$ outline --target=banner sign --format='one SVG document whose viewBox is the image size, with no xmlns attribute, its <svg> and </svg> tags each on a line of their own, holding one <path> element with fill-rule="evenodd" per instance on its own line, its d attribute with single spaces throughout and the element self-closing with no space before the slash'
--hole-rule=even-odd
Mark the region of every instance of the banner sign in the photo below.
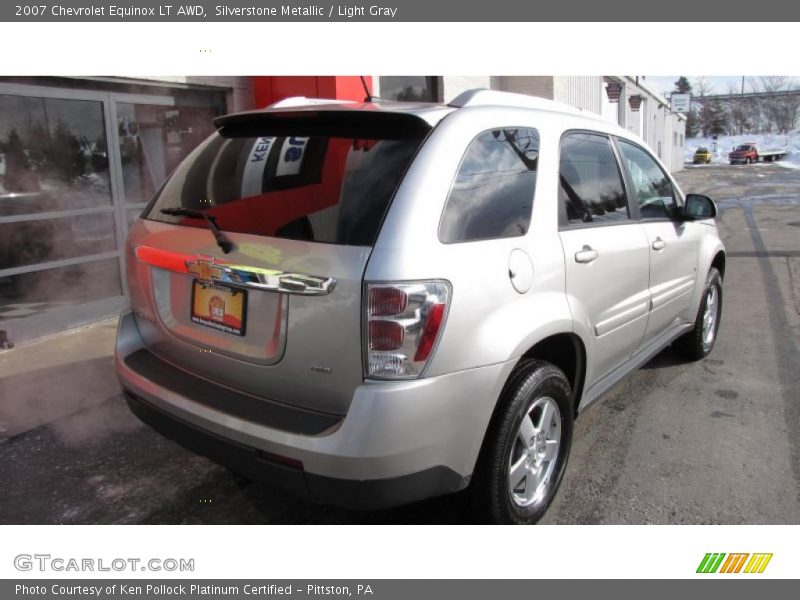
<svg viewBox="0 0 800 600">
<path fill-rule="evenodd" d="M 441 600 L 446 597 L 462 600 L 483 600 L 487 598 L 531 597 L 531 590 L 535 588 L 537 597 L 578 597 L 583 595 L 615 598 L 619 600 L 639 600 L 644 597 L 653 600 L 670 600 L 683 597 L 722 597 L 728 600 L 748 600 L 754 596 L 770 598 L 790 598 L 796 596 L 797 586 L 794 580 L 766 579 L 744 579 L 737 577 L 712 581 L 705 577 L 700 580 L 444 580 L 401 579 L 323 580 L 152 579 L 115 580 L 111 579 L 80 580 L 76 579 L 0 580 L 0 598 L 37 600 L 48 598 L 63 600 L 84 600 L 89 597 L 104 600 L 148 600 L 157 599 L 205 600 L 209 599 L 248 600 L 287 598 L 338 600 Z"/>
<path fill-rule="evenodd" d="M 527 22 L 741 22 L 800 21 L 800 4 L 769 0 L 757 3 L 727 3 L 723 12 L 716 3 L 698 3 L 691 0 L 676 0 L 658 3 L 644 3 L 639 0 L 609 0 L 605 2 L 591 2 L 587 0 L 568 0 L 561 2 L 520 2 L 516 0 L 493 0 L 489 2 L 430 2 L 426 0 L 356 0 L 343 3 L 331 0 L 195 0 L 190 4 L 169 3 L 157 0 L 59 0 L 55 2 L 17 0 L 0 4 L 0 21 L 59 22 L 71 21 L 76 22 L 120 21 L 127 22 L 277 22 L 346 21 L 379 22 Z"/>
</svg>

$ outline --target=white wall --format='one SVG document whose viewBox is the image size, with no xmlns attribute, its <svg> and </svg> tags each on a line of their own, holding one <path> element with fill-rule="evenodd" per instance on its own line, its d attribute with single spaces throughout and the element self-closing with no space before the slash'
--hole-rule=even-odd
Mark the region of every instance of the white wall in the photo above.
<svg viewBox="0 0 800 600">
<path fill-rule="evenodd" d="M 601 97 L 601 106 L 600 115 L 605 120 L 615 124 L 620 124 L 620 111 L 619 102 L 612 102 L 608 99 L 608 95 L 606 91 L 607 84 L 603 82 Z"/>
<path fill-rule="evenodd" d="M 602 99 L 601 94 L 605 94 L 602 76 L 555 76 L 553 86 L 554 92 L 553 99 L 599 115 L 602 114 Z"/>
<path fill-rule="evenodd" d="M 673 172 L 683 168 L 683 147 L 680 140 L 685 131 L 685 121 L 669 113 L 665 99 L 647 85 L 646 80 L 628 76 L 612 76 L 623 84 L 619 103 L 611 103 L 607 97 L 603 76 L 449 76 L 442 77 L 443 101 L 447 103 L 464 91 L 477 88 L 485 88 L 531 95 L 559 101 L 594 113 L 611 122 L 616 123 L 642 138 Z M 639 94 L 643 99 L 640 111 L 631 111 L 628 96 Z M 677 132 L 678 138 L 676 142 L 673 132 Z"/>
<path fill-rule="evenodd" d="M 144 76 L 136 76 L 135 79 L 147 80 L 157 82 L 197 85 L 221 88 L 227 92 L 227 104 L 228 112 L 236 112 L 255 108 L 254 85 L 253 77 L 249 76 Z"/>
<path fill-rule="evenodd" d="M 481 88 L 492 89 L 491 80 L 491 76 L 443 76 L 443 101 L 445 104 L 450 102 L 462 92 L 477 88 Z"/>
</svg>

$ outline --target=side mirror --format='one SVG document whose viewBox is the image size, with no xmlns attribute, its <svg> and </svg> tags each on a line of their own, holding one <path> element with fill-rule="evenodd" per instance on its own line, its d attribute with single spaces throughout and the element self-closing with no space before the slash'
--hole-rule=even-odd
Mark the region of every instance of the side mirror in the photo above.
<svg viewBox="0 0 800 600">
<path fill-rule="evenodd" d="M 717 213 L 717 209 L 713 200 L 707 196 L 698 194 L 687 194 L 684 212 L 684 217 L 686 220 L 705 219 L 715 218 Z"/>
</svg>

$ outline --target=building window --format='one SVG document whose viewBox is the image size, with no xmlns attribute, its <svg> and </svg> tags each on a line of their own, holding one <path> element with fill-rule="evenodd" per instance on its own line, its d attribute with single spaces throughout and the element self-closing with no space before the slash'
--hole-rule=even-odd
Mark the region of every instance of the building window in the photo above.
<svg viewBox="0 0 800 600">
<path fill-rule="evenodd" d="M 379 96 L 385 100 L 408 101 L 437 102 L 441 101 L 441 93 L 440 78 L 433 76 L 380 76 L 379 81 Z"/>
<path fill-rule="evenodd" d="M 146 89 L 146 82 L 134 84 L 112 83 L 104 81 L 39 78 L 33 83 L 0 78 L 0 325 L 14 341 L 22 341 L 64 328 L 65 323 L 78 324 L 117 313 L 124 306 L 126 290 L 123 279 L 125 233 L 172 169 L 208 134 L 214 131 L 213 118 L 225 110 L 225 94 L 217 90 Z M 145 96 L 144 91 L 159 92 Z"/>
</svg>

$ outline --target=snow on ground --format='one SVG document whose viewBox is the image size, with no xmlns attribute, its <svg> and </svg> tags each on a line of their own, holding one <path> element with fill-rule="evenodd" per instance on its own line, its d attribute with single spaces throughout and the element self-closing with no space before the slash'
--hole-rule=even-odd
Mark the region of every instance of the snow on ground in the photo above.
<svg viewBox="0 0 800 600">
<path fill-rule="evenodd" d="M 707 147 L 712 153 L 712 164 L 728 164 L 728 154 L 738 145 L 746 143 L 755 143 L 759 150 L 786 150 L 788 155 L 776 164 L 789 168 L 800 169 L 800 130 L 794 130 L 786 134 L 749 134 L 725 136 L 719 136 L 717 140 L 700 137 L 686 139 L 684 149 L 685 162 L 692 163 L 694 153 L 698 147 Z"/>
</svg>

